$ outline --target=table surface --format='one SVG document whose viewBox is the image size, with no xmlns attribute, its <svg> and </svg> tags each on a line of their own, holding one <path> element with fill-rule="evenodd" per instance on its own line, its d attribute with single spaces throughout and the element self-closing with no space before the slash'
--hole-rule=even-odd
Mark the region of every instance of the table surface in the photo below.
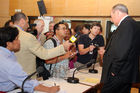
<svg viewBox="0 0 140 93">
<path fill-rule="evenodd" d="M 80 79 L 79 80 L 80 83 L 75 84 L 69 83 L 65 80 L 64 79 L 52 78 L 49 79 L 44 81 L 40 81 L 40 83 L 46 86 L 54 86 L 54 83 L 57 83 L 55 84 L 60 86 L 60 91 L 57 93 L 81 93 L 90 88 L 90 87 L 95 85 L 100 82 L 102 67 L 100 67 L 98 63 L 97 65 L 96 63 L 95 68 L 96 69 L 98 70 L 98 73 L 89 73 L 88 70 L 90 68 L 83 69 L 79 71 L 76 71 L 75 76 L 75 77 Z M 14 93 L 19 92 L 22 90 L 19 89 L 15 90 L 7 93 Z M 73 70 L 75 69 L 71 70 L 70 71 L 68 76 L 72 76 Z M 35 91 L 34 93 L 45 93 L 43 92 Z"/>
</svg>

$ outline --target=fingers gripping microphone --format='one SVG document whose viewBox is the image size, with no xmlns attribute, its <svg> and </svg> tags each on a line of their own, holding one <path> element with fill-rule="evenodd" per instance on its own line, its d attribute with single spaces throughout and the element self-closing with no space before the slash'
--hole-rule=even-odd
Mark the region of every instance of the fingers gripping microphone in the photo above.
<svg viewBox="0 0 140 93">
<path fill-rule="evenodd" d="M 22 84 L 22 91 L 18 93 L 27 93 L 29 92 L 24 92 L 24 83 L 34 75 L 37 73 L 39 73 L 43 72 L 44 68 L 40 66 L 41 67 L 38 67 L 36 71 L 29 75 L 28 75 L 27 79 L 26 77 Z"/>
<path fill-rule="evenodd" d="M 76 34 L 70 37 L 69 41 L 72 43 L 74 43 L 77 39 L 80 34 L 80 32 L 77 32 Z"/>
<path fill-rule="evenodd" d="M 98 44 L 94 44 L 94 45 L 97 49 L 99 46 Z"/>
<path fill-rule="evenodd" d="M 82 65 L 82 66 L 79 67 L 74 70 L 73 75 L 72 77 L 68 77 L 67 82 L 72 83 L 79 83 L 79 79 L 74 77 L 76 71 L 87 67 L 87 65 L 91 64 L 93 62 L 91 61 L 87 63 Z"/>
</svg>

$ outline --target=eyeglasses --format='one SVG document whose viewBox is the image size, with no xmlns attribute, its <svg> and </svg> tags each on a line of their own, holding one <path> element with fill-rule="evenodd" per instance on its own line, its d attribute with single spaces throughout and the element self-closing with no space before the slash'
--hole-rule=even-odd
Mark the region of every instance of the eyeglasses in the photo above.
<svg viewBox="0 0 140 93">
<path fill-rule="evenodd" d="M 68 28 L 60 28 L 57 30 L 68 30 Z"/>
</svg>

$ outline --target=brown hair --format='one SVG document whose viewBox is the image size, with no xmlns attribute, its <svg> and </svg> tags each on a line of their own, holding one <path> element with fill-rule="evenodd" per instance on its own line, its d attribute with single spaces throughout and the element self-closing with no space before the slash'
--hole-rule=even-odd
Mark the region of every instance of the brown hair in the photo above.
<svg viewBox="0 0 140 93">
<path fill-rule="evenodd" d="M 91 30 L 94 26 L 96 26 L 100 27 L 100 31 L 102 32 L 102 27 L 100 23 L 98 22 L 93 22 L 93 23 L 90 27 Z"/>
</svg>

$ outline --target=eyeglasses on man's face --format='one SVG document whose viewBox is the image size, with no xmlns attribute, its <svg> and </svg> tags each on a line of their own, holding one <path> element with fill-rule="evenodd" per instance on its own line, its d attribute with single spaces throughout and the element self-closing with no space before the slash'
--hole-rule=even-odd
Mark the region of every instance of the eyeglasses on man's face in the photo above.
<svg viewBox="0 0 140 93">
<path fill-rule="evenodd" d="M 69 29 L 64 27 L 62 28 L 58 28 L 58 30 L 67 30 Z"/>
</svg>

